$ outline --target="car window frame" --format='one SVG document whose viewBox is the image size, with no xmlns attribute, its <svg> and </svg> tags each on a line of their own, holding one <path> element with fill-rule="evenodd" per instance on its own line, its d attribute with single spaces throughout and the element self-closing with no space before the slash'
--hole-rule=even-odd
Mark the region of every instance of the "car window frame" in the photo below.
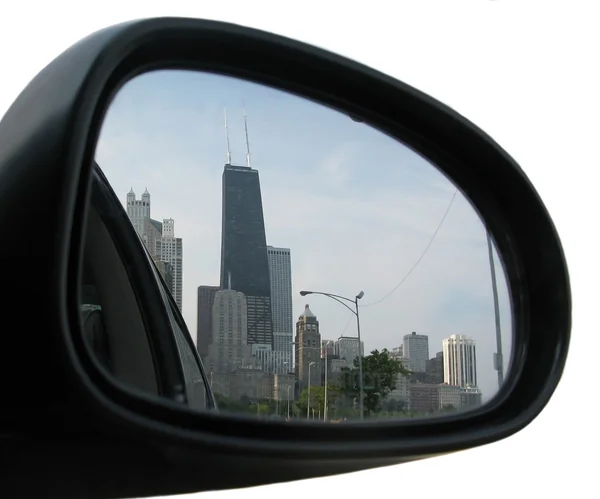
<svg viewBox="0 0 600 499">
<path fill-rule="evenodd" d="M 140 241 L 144 248 L 146 257 L 152 268 L 155 280 L 160 289 L 164 304 L 169 316 L 171 323 L 171 331 L 174 337 L 179 354 L 179 359 L 182 366 L 183 374 L 186 387 L 193 391 L 194 387 L 193 380 L 188 380 L 186 376 L 186 369 L 183 365 L 186 357 L 181 350 L 176 337 L 176 327 L 180 331 L 187 346 L 190 350 L 198 368 L 204 385 L 205 397 L 205 408 L 211 410 L 218 410 L 217 404 L 198 351 L 193 341 L 190 333 L 179 309 L 172 295 L 155 262 L 152 258 L 146 246 L 140 237 Z M 190 404 L 189 395 L 186 403 Z"/>
</svg>

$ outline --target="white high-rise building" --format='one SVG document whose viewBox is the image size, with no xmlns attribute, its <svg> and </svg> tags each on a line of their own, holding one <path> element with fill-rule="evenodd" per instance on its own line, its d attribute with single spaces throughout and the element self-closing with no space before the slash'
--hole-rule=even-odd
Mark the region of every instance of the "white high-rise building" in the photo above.
<svg viewBox="0 0 600 499">
<path fill-rule="evenodd" d="M 429 353 L 428 336 L 419 334 L 412 332 L 413 333 L 404 335 L 402 348 L 403 356 L 409 359 L 409 369 L 413 372 L 426 372 L 427 362 L 429 359 Z"/>
<path fill-rule="evenodd" d="M 273 351 L 280 352 L 284 352 L 289 355 L 289 359 L 283 362 L 291 362 L 292 356 L 292 347 L 294 331 L 294 324 L 292 306 L 292 292 L 291 259 L 290 249 L 267 246 L 268 264 L 269 268 L 271 291 L 272 325 L 273 323 Z"/>
<path fill-rule="evenodd" d="M 150 195 L 146 188 L 140 200 L 137 200 L 132 187 L 130 191 L 127 195 L 127 214 L 135 229 L 141 237 L 143 236 L 144 230 L 144 225 L 145 221 L 150 219 Z"/>
<path fill-rule="evenodd" d="M 443 340 L 444 383 L 451 385 L 462 387 L 477 387 L 477 376 L 476 353 L 475 340 L 465 335 L 452 335 L 448 338 Z"/>
<path fill-rule="evenodd" d="M 178 238 L 174 237 L 174 219 L 164 219 L 162 226 L 162 236 L 155 244 L 155 255 L 162 261 L 169 263 L 172 269 L 172 287 L 171 291 L 178 307 L 182 311 L 182 298 L 183 284 L 182 280 L 183 272 L 183 249 L 182 238 Z"/>
<path fill-rule="evenodd" d="M 171 287 L 171 292 L 179 309 L 182 310 L 183 270 L 183 250 L 182 238 L 175 238 L 174 219 L 164 219 L 162 223 L 151 218 L 151 199 L 147 188 L 138 201 L 132 188 L 127 195 L 127 213 L 132 224 L 144 243 L 154 260 L 169 264 L 171 276 L 168 281 Z"/>
</svg>

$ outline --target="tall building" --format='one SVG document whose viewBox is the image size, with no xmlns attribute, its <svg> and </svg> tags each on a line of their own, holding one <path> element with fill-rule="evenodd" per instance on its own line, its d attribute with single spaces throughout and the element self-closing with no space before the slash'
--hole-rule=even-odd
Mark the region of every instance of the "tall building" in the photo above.
<svg viewBox="0 0 600 499">
<path fill-rule="evenodd" d="M 208 348 L 212 340 L 212 310 L 216 293 L 220 290 L 219 286 L 214 286 L 200 285 L 197 290 L 197 339 L 196 343 L 199 354 L 203 361 L 208 354 Z"/>
<path fill-rule="evenodd" d="M 295 353 L 296 376 L 298 381 L 298 389 L 299 393 L 308 386 L 310 377 L 310 386 L 321 386 L 321 337 L 319 329 L 319 323 L 316 316 L 312 312 L 307 304 L 303 313 L 299 318 L 296 324 Z"/>
<path fill-rule="evenodd" d="M 172 283 L 172 294 L 179 309 L 182 310 L 183 273 L 183 247 L 182 238 L 176 238 L 174 234 L 174 219 L 164 219 L 162 227 L 162 237 L 156 241 L 155 247 L 156 249 L 156 256 L 161 260 L 171 264 L 173 276 Z"/>
<path fill-rule="evenodd" d="M 291 356 L 292 352 L 293 330 L 292 293 L 291 260 L 290 249 L 267 246 L 267 253 L 269 269 L 271 292 L 271 303 L 273 335 L 273 351 L 286 352 Z"/>
<path fill-rule="evenodd" d="M 476 353 L 475 340 L 465 335 L 452 335 L 448 338 L 443 340 L 444 383 L 461 387 L 477 387 L 477 374 Z"/>
<path fill-rule="evenodd" d="M 271 286 L 262 203 L 258 171 L 249 167 L 235 166 L 227 162 L 224 168 L 222 179 L 222 231 L 221 254 L 221 289 L 227 289 L 230 283 L 232 289 L 242 293 L 246 296 L 247 308 L 248 340 L 250 344 L 273 345 L 273 332 L 271 302 Z"/>
<path fill-rule="evenodd" d="M 443 352 L 437 352 L 435 357 L 432 358 L 427 361 L 426 372 L 426 379 L 428 383 L 439 384 L 444 383 L 444 373 Z"/>
<path fill-rule="evenodd" d="M 183 246 L 182 239 L 174 237 L 174 219 L 164 219 L 162 223 L 151 218 L 151 198 L 147 188 L 138 201 L 132 188 L 127 195 L 127 213 L 130 220 L 149 252 L 167 283 L 178 307 L 182 311 L 183 271 Z"/>
<path fill-rule="evenodd" d="M 174 278 L 173 271 L 173 267 L 167 262 L 160 260 L 155 254 L 152 258 L 158 270 L 166 284 L 171 291 L 173 288 L 173 282 Z"/>
<path fill-rule="evenodd" d="M 143 237 L 145 221 L 150 219 L 150 195 L 146 188 L 145 192 L 142 195 L 140 200 L 137 200 L 132 187 L 127 196 L 127 213 L 130 220 L 136 231 L 141 236 Z"/>
<path fill-rule="evenodd" d="M 409 370 L 415 373 L 426 373 L 427 362 L 429 359 L 429 353 L 428 336 L 419 334 L 414 332 L 403 336 L 403 356 L 409 359 Z"/>
<path fill-rule="evenodd" d="M 210 372 L 223 373 L 232 372 L 252 362 L 252 353 L 251 348 L 247 343 L 247 309 L 246 298 L 242 293 L 228 289 L 215 292 L 212 314 L 212 325 L 213 329 L 212 340 L 208 348 L 209 354 L 206 368 Z"/>
</svg>

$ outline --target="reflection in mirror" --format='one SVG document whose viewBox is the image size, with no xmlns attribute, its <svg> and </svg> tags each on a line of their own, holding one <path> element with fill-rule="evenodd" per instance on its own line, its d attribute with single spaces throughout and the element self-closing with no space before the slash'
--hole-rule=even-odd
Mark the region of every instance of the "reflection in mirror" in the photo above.
<svg viewBox="0 0 600 499">
<path fill-rule="evenodd" d="M 121 89 L 108 111 L 95 158 L 123 205 L 184 318 L 221 413 L 239 412 L 248 416 L 337 423 L 349 420 L 382 420 L 441 416 L 480 407 L 496 395 L 509 366 L 513 329 L 509 294 L 502 264 L 479 216 L 464 196 L 436 167 L 402 144 L 341 113 L 281 91 L 229 77 L 196 72 L 160 71 L 140 75 Z"/>
</svg>

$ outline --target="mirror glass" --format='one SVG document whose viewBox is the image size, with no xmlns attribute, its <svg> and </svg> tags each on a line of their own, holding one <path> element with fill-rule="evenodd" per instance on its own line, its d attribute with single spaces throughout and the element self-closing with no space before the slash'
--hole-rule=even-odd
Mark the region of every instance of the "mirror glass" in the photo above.
<svg viewBox="0 0 600 499">
<path fill-rule="evenodd" d="M 484 224 L 468 200 L 438 168 L 398 141 L 338 111 L 279 90 L 235 78 L 200 72 L 164 70 L 144 74 L 128 82 L 117 94 L 106 115 L 95 158 L 128 218 L 144 245 L 160 277 L 154 285 L 167 288 L 185 323 L 176 325 L 178 313 L 171 313 L 174 337 L 187 354 L 160 360 L 158 349 L 135 343 L 133 320 L 110 316 L 109 306 L 85 298 L 81 305 L 87 315 L 94 306 L 104 311 L 103 325 L 109 346 L 96 349 L 118 379 L 155 394 L 160 392 L 141 370 L 165 361 L 181 366 L 183 372 L 196 372 L 196 390 L 213 392 L 220 413 L 327 423 L 433 417 L 471 410 L 489 402 L 498 391 L 510 367 L 513 327 L 509 294 L 503 266 Z M 113 280 L 103 288 L 114 300 L 129 285 L 107 271 L 98 274 Z M 136 288 L 130 268 L 144 262 L 124 262 L 131 287 Z M 210 404 L 191 404 L 189 389 L 180 400 L 204 411 Z M 198 358 L 204 366 L 205 378 L 199 375 Z"/>
</svg>

